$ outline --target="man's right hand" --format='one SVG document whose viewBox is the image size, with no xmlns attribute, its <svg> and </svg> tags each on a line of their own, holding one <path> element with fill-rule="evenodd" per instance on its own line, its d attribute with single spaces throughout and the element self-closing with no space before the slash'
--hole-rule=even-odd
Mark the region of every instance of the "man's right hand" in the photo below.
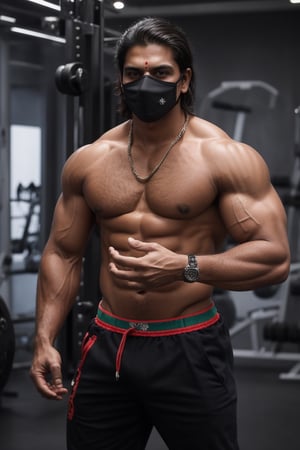
<svg viewBox="0 0 300 450">
<path fill-rule="evenodd" d="M 30 372 L 31 377 L 38 391 L 46 398 L 57 400 L 61 400 L 68 391 L 63 385 L 61 366 L 61 358 L 59 352 L 54 347 L 49 345 L 49 347 L 41 349 L 36 349 L 33 359 L 32 366 Z"/>
</svg>

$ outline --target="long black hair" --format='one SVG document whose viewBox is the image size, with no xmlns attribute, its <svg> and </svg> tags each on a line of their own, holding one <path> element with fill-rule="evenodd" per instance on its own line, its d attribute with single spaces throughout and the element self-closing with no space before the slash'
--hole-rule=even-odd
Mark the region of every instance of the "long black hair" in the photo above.
<svg viewBox="0 0 300 450">
<path fill-rule="evenodd" d="M 120 75 L 122 76 L 126 55 L 129 49 L 136 45 L 140 45 L 145 46 L 151 44 L 163 45 L 169 47 L 172 51 L 174 59 L 178 65 L 182 74 L 187 68 L 191 68 L 192 74 L 188 91 L 180 97 L 181 106 L 185 113 L 193 114 L 194 90 L 193 63 L 192 53 L 186 36 L 182 29 L 166 20 L 161 18 L 149 17 L 140 20 L 127 29 L 122 35 L 116 45 L 115 59 Z M 130 117 L 131 113 L 128 109 L 123 98 L 120 78 L 117 82 L 117 91 L 120 96 L 120 111 L 124 117 Z"/>
</svg>

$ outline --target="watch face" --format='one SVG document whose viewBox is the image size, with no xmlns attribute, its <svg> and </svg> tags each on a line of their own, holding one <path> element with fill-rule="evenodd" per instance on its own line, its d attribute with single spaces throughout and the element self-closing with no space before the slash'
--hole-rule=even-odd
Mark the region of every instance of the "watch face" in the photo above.
<svg viewBox="0 0 300 450">
<path fill-rule="evenodd" d="M 187 281 L 192 282 L 197 281 L 199 274 L 198 268 L 193 268 L 190 267 L 186 268 L 184 272 L 185 278 Z"/>
</svg>

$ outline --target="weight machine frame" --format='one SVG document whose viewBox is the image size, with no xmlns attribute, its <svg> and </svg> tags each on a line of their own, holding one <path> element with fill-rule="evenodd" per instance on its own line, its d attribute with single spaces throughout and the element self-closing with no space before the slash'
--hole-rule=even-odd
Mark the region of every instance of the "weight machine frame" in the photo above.
<svg viewBox="0 0 300 450">
<path fill-rule="evenodd" d="M 238 80 L 236 81 L 224 81 L 215 89 L 209 92 L 202 101 L 200 111 L 200 115 L 202 118 L 209 107 L 210 107 L 227 111 L 231 111 L 236 113 L 236 118 L 234 128 L 232 135 L 233 139 L 237 141 L 241 141 L 243 136 L 247 114 L 251 113 L 258 105 L 251 105 L 248 98 L 248 104 L 243 104 L 243 102 L 232 102 L 227 100 L 231 92 L 239 92 L 247 97 L 252 89 L 260 89 L 265 92 L 269 96 L 267 105 L 262 105 L 268 109 L 274 109 L 278 95 L 278 90 L 270 84 L 260 80 Z"/>
<path fill-rule="evenodd" d="M 9 151 L 10 143 L 9 120 L 9 80 L 9 47 L 7 42 L 4 38 L 0 40 L 0 96 L 1 100 L 0 105 L 0 225 L 0 294 L 6 299 L 10 299 L 10 285 L 5 274 L 5 262 L 10 254 L 10 208 L 8 200 L 10 195 L 10 170 Z"/>
<path fill-rule="evenodd" d="M 66 46 L 66 64 L 78 63 L 87 79 L 82 91 L 72 94 L 66 91 L 66 157 L 68 157 L 77 149 L 96 140 L 105 130 L 104 110 L 105 102 L 104 67 L 104 44 L 105 40 L 104 33 L 104 0 L 75 0 L 71 2 L 67 0 L 61 0 L 61 18 L 64 23 Z M 58 339 L 58 345 L 63 355 L 64 372 L 72 371 L 80 353 L 80 344 L 83 337 L 83 331 L 86 327 L 96 307 L 95 303 L 100 297 L 97 268 L 100 264 L 99 243 L 99 237 L 94 230 L 91 235 L 83 261 L 81 284 L 74 306 L 67 319 Z M 110 39 L 116 39 L 117 33 L 112 30 L 107 31 L 116 36 Z"/>
<path fill-rule="evenodd" d="M 292 263 L 288 279 L 282 283 L 275 295 L 278 300 L 278 306 L 266 307 L 257 308 L 250 312 L 247 317 L 236 324 L 229 330 L 231 338 L 236 336 L 245 330 L 249 328 L 250 336 L 251 348 L 241 349 L 233 348 L 234 358 L 260 360 L 287 361 L 298 363 L 287 372 L 279 374 L 279 378 L 283 380 L 300 380 L 300 352 L 284 352 L 279 349 L 277 344 L 273 344 L 269 350 L 261 344 L 262 339 L 260 331 L 259 324 L 268 320 L 281 322 L 285 320 L 288 300 L 289 299 L 292 275 L 300 271 L 300 263 Z M 284 300 L 279 301 L 280 296 Z"/>
</svg>

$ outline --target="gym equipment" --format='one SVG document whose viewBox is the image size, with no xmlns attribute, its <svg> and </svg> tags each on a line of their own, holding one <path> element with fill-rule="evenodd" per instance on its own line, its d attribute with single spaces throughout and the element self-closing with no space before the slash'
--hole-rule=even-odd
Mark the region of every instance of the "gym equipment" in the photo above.
<svg viewBox="0 0 300 450">
<path fill-rule="evenodd" d="M 0 296 L 0 396 L 2 392 L 5 385 L 8 380 L 13 364 L 14 357 L 15 351 L 15 336 L 13 323 L 11 318 L 7 307 L 3 299 Z"/>
<path fill-rule="evenodd" d="M 18 327 L 19 324 L 34 323 L 35 318 L 34 314 L 30 315 L 19 315 L 14 317 L 9 311 L 9 309 L 2 296 L 0 296 L 0 395 L 9 377 L 11 370 L 16 369 L 29 368 L 31 363 L 31 355 L 29 360 L 20 362 L 16 362 L 14 358 L 17 350 L 23 349 L 31 352 L 33 347 L 34 330 L 31 325 L 29 333 L 24 331 L 20 334 Z M 22 270 L 16 271 L 11 268 L 13 259 L 11 255 L 5 255 L 0 266 L 0 287 L 12 273 L 27 273 L 27 270 Z"/>
<path fill-rule="evenodd" d="M 11 240 L 12 247 L 11 250 L 13 254 L 27 252 L 24 256 L 24 266 L 22 269 L 18 270 L 9 271 L 10 274 L 19 272 L 30 273 L 37 273 L 38 271 L 41 255 L 39 247 L 40 221 L 40 193 L 41 187 L 31 182 L 28 186 L 24 186 L 20 182 L 17 187 L 17 196 L 9 201 L 20 204 L 24 203 L 28 205 L 28 209 L 25 215 L 12 215 L 10 220 L 19 219 L 24 219 L 24 226 L 22 234 L 20 238 Z M 30 228 L 34 217 L 36 215 L 38 224 L 35 230 L 31 232 Z"/>
<path fill-rule="evenodd" d="M 204 98 L 201 104 L 200 113 L 200 117 L 205 117 L 209 109 L 215 109 L 232 112 L 236 114 L 234 129 L 232 133 L 231 133 L 234 140 L 241 141 L 242 139 L 247 115 L 258 109 L 271 109 L 275 107 L 278 94 L 278 90 L 266 82 L 259 80 L 241 80 L 236 81 L 225 81 L 221 83 L 219 87 L 209 92 Z"/>
<path fill-rule="evenodd" d="M 218 311 L 222 317 L 228 329 L 232 328 L 236 321 L 236 310 L 235 305 L 233 301 L 228 292 L 220 289 L 215 288 L 213 294 L 214 302 Z"/>
<path fill-rule="evenodd" d="M 292 262 L 288 279 L 283 284 L 262 287 L 254 290 L 252 294 L 261 300 L 266 300 L 266 305 L 250 311 L 245 319 L 235 323 L 229 330 L 232 338 L 245 331 L 250 333 L 250 348 L 234 348 L 234 358 L 262 359 L 297 362 L 288 373 L 280 373 L 280 379 L 291 380 L 300 380 L 300 352 L 283 351 L 283 346 L 287 344 L 298 345 L 300 324 L 288 321 L 294 300 L 291 295 L 299 290 L 300 268 L 298 249 L 293 246 Z M 201 113 L 203 117 L 209 108 L 235 113 L 235 123 L 232 134 L 234 139 L 239 141 L 243 138 L 246 116 L 258 108 L 274 108 L 278 94 L 277 90 L 267 83 L 260 81 L 231 81 L 222 83 L 219 87 L 208 94 L 202 104 Z M 291 180 L 284 180 L 285 187 L 290 190 L 283 200 L 287 208 L 289 242 L 298 242 L 300 194 L 300 108 L 295 109 L 295 162 Z M 229 294 L 232 298 L 237 297 L 243 298 L 243 293 L 230 292 Z"/>
<path fill-rule="evenodd" d="M 65 43 L 66 64 L 59 66 L 56 71 L 55 77 L 56 85 L 60 92 L 66 94 L 66 126 L 67 134 L 66 138 L 67 156 L 79 147 L 96 139 L 104 132 L 104 66 L 103 62 L 104 56 L 104 3 L 96 0 L 87 0 L 83 2 L 79 0 L 70 1 L 62 0 L 61 7 L 60 20 L 64 25 L 66 44 Z"/>
<path fill-rule="evenodd" d="M 55 31 L 65 38 L 66 43 L 63 48 L 65 52 L 65 63 L 57 68 L 55 76 L 55 81 L 57 89 L 66 96 L 60 104 L 64 107 L 58 111 L 66 111 L 66 150 L 66 154 L 61 159 L 69 155 L 78 147 L 93 141 L 104 132 L 105 123 L 109 123 L 110 115 L 103 112 L 108 103 L 104 97 L 104 80 L 103 45 L 105 41 L 113 42 L 120 33 L 113 30 L 104 29 L 104 2 L 97 0 L 61 0 L 60 9 L 59 28 Z M 5 40 L 1 40 L 0 45 L 0 121 L 1 125 L 0 154 L 1 187 L 0 192 L 0 261 L 3 255 L 11 253 L 10 242 L 10 228 L 9 193 L 9 127 L 8 74 L 9 63 L 7 55 L 9 48 Z M 65 360 L 77 361 L 83 322 L 88 319 L 89 303 L 81 300 L 89 298 L 93 299 L 99 298 L 97 289 L 93 283 L 89 283 L 89 279 L 95 270 L 95 262 L 90 255 L 84 259 L 85 273 L 80 295 L 74 309 L 71 322 L 66 333 L 66 344 L 64 348 Z M 40 252 L 36 252 L 36 238 L 28 231 L 34 211 L 40 200 L 40 191 L 31 189 L 35 186 L 21 187 L 16 198 L 11 201 L 23 201 L 25 192 L 29 194 L 29 211 L 25 218 L 25 226 L 22 237 L 13 242 L 13 253 L 28 251 L 26 258 L 24 271 L 36 272 L 39 264 Z M 0 294 L 6 299 L 11 298 L 5 284 L 9 286 L 9 276 L 5 276 L 6 283 L 2 282 Z M 34 321 L 35 317 L 17 317 L 13 319 L 13 324 Z M 44 197 L 43 204 L 48 204 L 47 208 L 51 210 L 51 204 Z M 42 219 L 44 229 L 48 218 L 44 215 Z M 113 37 L 104 40 L 104 31 Z M 56 104 L 54 99 L 51 105 L 51 111 L 55 109 Z M 50 182 L 54 184 L 56 177 L 49 177 Z M 46 157 L 53 159 L 53 155 L 47 152 Z M 46 74 L 46 79 L 54 68 L 50 65 L 51 70 Z M 9 269 L 5 275 L 9 275 L 13 272 Z M 0 266 L 0 285 L 2 273 Z M 49 146 L 53 149 L 53 140 Z M 18 368 L 15 362 L 12 368 Z M 62 161 L 57 161 L 57 167 Z M 70 342 L 73 338 L 74 344 Z"/>
<path fill-rule="evenodd" d="M 88 80 L 87 71 L 83 67 L 83 65 L 79 62 L 73 62 L 63 65 L 59 66 L 56 71 L 55 78 L 56 85 L 59 91 L 64 94 L 76 96 L 83 94 L 88 88 Z"/>
<path fill-rule="evenodd" d="M 105 101 L 104 68 L 104 3 L 97 0 L 75 0 L 71 2 L 67 0 L 62 0 L 60 18 L 65 32 L 64 36 L 66 40 L 65 48 L 66 64 L 59 66 L 56 70 L 55 78 L 56 86 L 61 93 L 65 95 L 66 107 L 66 157 L 70 156 L 76 149 L 95 140 L 105 131 L 104 126 L 106 118 L 104 113 Z M 91 308 L 91 304 L 95 304 L 99 298 L 98 280 L 94 281 L 96 269 L 99 263 L 99 250 L 95 253 L 95 249 L 99 249 L 98 236 L 93 233 L 83 261 L 83 265 L 81 286 L 73 309 L 68 317 L 62 332 L 58 340 L 58 344 L 62 353 L 66 371 L 73 370 L 73 364 L 78 360 L 82 331 L 86 326 Z"/>
<path fill-rule="evenodd" d="M 9 151 L 10 145 L 9 96 L 10 92 L 9 85 L 9 45 L 7 41 L 0 39 L 0 125 L 1 129 L 0 146 L 0 294 L 3 298 L 8 299 L 10 298 L 10 286 L 7 280 L 2 277 L 3 261 L 10 252 L 10 210 L 9 206 L 10 180 L 9 176 L 10 170 L 10 164 Z"/>
<path fill-rule="evenodd" d="M 280 322 L 275 321 L 265 324 L 263 330 L 263 336 L 265 340 L 270 341 L 281 343 L 295 343 L 300 344 L 300 324 L 296 323 Z"/>
<path fill-rule="evenodd" d="M 271 298 L 275 295 L 280 287 L 279 285 L 268 285 L 270 286 L 265 286 L 257 288 L 253 291 L 256 296 L 262 299 L 266 299 Z"/>
<path fill-rule="evenodd" d="M 14 331 L 7 305 L 2 298 L 9 298 L 10 288 L 5 276 L 5 272 L 10 264 L 10 228 L 9 193 L 10 189 L 9 178 L 9 101 L 9 62 L 9 46 L 6 40 L 0 40 L 0 126 L 1 130 L 0 145 L 0 397 L 7 381 L 12 367 L 14 355 Z"/>
<path fill-rule="evenodd" d="M 235 325 L 231 330 L 231 337 L 235 336 L 247 328 L 250 330 L 251 342 L 251 349 L 234 349 L 234 353 L 236 357 L 247 358 L 277 360 L 288 361 L 296 361 L 296 363 L 288 372 L 279 374 L 280 379 L 285 380 L 300 380 L 300 355 L 299 348 L 294 351 L 283 351 L 283 345 L 288 344 L 300 345 L 300 323 L 295 322 L 295 308 L 297 300 L 296 296 L 299 291 L 299 281 L 300 267 L 298 250 L 299 234 L 300 162 L 300 108 L 295 108 L 295 161 L 289 185 L 290 187 L 289 193 L 283 200 L 287 207 L 288 229 L 288 237 L 290 243 L 296 242 L 296 245 L 291 245 L 291 264 L 289 277 L 283 284 L 270 288 L 274 290 L 274 295 L 270 297 L 275 301 L 272 305 L 257 309 L 249 313 L 248 317 Z M 272 345 L 267 349 L 268 344 Z M 292 321 L 289 319 L 292 315 Z"/>
<path fill-rule="evenodd" d="M 112 114 L 108 106 L 113 99 L 111 83 L 107 83 L 104 77 L 104 44 L 114 42 L 119 37 L 120 33 L 104 27 L 104 3 L 97 0 L 73 1 L 61 0 L 61 20 L 64 24 L 66 42 L 65 49 L 67 63 L 58 67 L 55 74 L 56 87 L 61 93 L 66 95 L 66 156 L 70 156 L 74 150 L 95 140 L 107 129 L 111 127 Z M 73 309 L 69 316 L 59 339 L 59 344 L 63 357 L 66 370 L 73 369 L 72 365 L 77 361 L 80 353 L 80 343 L 89 321 L 94 314 L 101 294 L 98 284 L 98 273 L 97 269 L 100 265 L 99 242 L 98 232 L 94 231 L 91 236 L 83 262 L 81 286 Z M 104 37 L 104 32 L 110 36 L 112 37 Z"/>
</svg>

